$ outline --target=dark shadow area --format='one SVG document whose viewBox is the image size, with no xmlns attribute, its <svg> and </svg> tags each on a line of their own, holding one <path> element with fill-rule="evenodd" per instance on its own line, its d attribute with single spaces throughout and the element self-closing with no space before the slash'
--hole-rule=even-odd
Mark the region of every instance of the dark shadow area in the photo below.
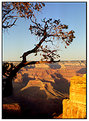
<svg viewBox="0 0 89 121">
<path fill-rule="evenodd" d="M 26 86 L 30 80 L 34 80 L 36 78 L 32 78 L 28 77 L 28 73 L 24 73 L 22 76 L 22 82 L 13 82 L 13 92 L 14 96 L 19 95 L 20 95 L 20 90 Z"/>
<path fill-rule="evenodd" d="M 27 69 L 31 69 L 35 68 L 35 65 L 29 65 L 31 66 L 26 66 L 23 68 Z"/>
<path fill-rule="evenodd" d="M 28 71 L 28 69 L 34 69 L 35 67 L 35 65 L 28 65 L 24 67 L 19 70 L 18 73 L 21 73 L 23 70 L 23 68 L 27 70 L 25 71 Z"/>
<path fill-rule="evenodd" d="M 56 83 L 52 83 L 53 88 L 58 91 L 64 94 L 67 93 L 65 94 L 69 94 L 69 91 L 70 83 L 68 82 L 69 81 L 64 78 L 63 77 L 61 74 L 57 73 L 53 74 L 55 75 L 51 75 L 55 82 Z"/>
<path fill-rule="evenodd" d="M 49 67 L 52 69 L 60 69 L 62 67 L 58 64 L 49 64 Z"/>
<path fill-rule="evenodd" d="M 49 90 L 46 84 L 45 86 L 45 90 L 41 90 L 40 91 L 40 87 L 34 86 L 30 87 L 26 87 L 27 88 L 22 91 L 21 92 L 21 88 L 25 87 L 28 83 L 33 78 L 29 78 L 27 73 L 24 73 L 22 76 L 23 81 L 22 79 L 21 85 L 20 83 L 17 83 L 16 87 L 14 89 L 15 94 L 13 94 L 10 98 L 4 98 L 8 101 L 3 101 L 4 104 L 13 103 L 18 103 L 21 109 L 21 111 L 20 112 L 4 110 L 2 112 L 2 118 L 5 119 L 52 119 L 54 114 L 57 116 L 61 114 L 62 112 L 62 102 L 63 98 L 58 97 L 57 99 L 56 96 L 53 100 L 53 98 L 48 99 L 45 91 L 46 89 L 51 95 L 55 96 L 53 92 L 50 91 L 50 87 Z M 56 93 L 60 92 L 64 94 L 69 94 L 69 88 L 70 84 L 62 75 L 58 73 L 55 73 L 51 75 L 55 82 L 56 83 L 54 83 L 50 81 L 40 80 L 43 82 L 50 82 L 53 87 L 54 91 L 59 91 Z"/>
<path fill-rule="evenodd" d="M 61 114 L 62 112 L 62 100 L 58 99 L 47 99 L 47 96 L 44 90 L 40 90 L 40 88 L 38 87 L 30 87 L 26 89 L 19 93 L 22 93 L 20 94 L 21 96 L 19 98 L 13 97 L 14 103 L 16 102 L 16 103 L 18 102 L 21 108 L 21 112 L 18 113 L 12 110 L 12 111 L 3 110 L 3 119 L 52 119 L 53 117 L 54 112 L 56 116 Z M 23 97 L 24 94 L 24 99 Z"/>
<path fill-rule="evenodd" d="M 20 92 L 21 95 L 24 95 L 24 97 L 28 97 L 29 99 L 29 97 L 38 98 L 43 98 L 41 99 L 47 98 L 47 96 L 44 90 L 40 90 L 40 87 L 34 86 L 30 87 L 29 87 Z"/>
<path fill-rule="evenodd" d="M 62 112 L 62 101 L 57 99 L 47 99 L 49 100 L 45 99 L 43 100 L 33 100 L 35 101 L 31 100 L 30 105 L 30 112 L 29 109 L 25 111 L 23 110 L 22 114 L 23 112 L 23 117 L 21 118 L 26 119 L 28 118 L 33 119 L 52 119 L 53 117 L 54 112 L 56 115 L 60 115 Z"/>
<path fill-rule="evenodd" d="M 86 74 L 86 68 L 83 68 L 78 71 L 75 73 Z"/>
<path fill-rule="evenodd" d="M 47 91 L 48 92 L 54 96 L 55 96 L 52 92 L 48 90 L 48 88 L 47 84 L 45 84 L 45 88 Z"/>
<path fill-rule="evenodd" d="M 28 78 L 28 73 L 24 73 L 22 76 L 22 83 L 24 84 L 24 88 L 30 80 L 29 76 Z M 23 87 L 22 86 L 22 88 L 23 88 Z"/>
<path fill-rule="evenodd" d="M 2 118 L 5 119 L 52 119 L 53 117 L 54 112 L 56 116 L 60 115 L 62 112 L 62 101 L 57 99 L 48 99 L 50 100 L 44 99 L 46 100 L 30 100 L 29 102 L 25 101 L 21 101 L 23 102 L 19 104 L 21 108 L 21 112 L 17 112 L 12 110 L 12 111 L 3 110 L 2 114 L 3 112 L 3 114 Z"/>
<path fill-rule="evenodd" d="M 51 81 L 43 79 L 39 79 L 43 82 L 50 82 L 51 84 Z"/>
<path fill-rule="evenodd" d="M 7 77 L 6 79 L 2 79 L 2 95 L 3 97 L 7 97 L 11 95 L 12 95 L 13 91 L 12 81 L 10 81 Z"/>
</svg>

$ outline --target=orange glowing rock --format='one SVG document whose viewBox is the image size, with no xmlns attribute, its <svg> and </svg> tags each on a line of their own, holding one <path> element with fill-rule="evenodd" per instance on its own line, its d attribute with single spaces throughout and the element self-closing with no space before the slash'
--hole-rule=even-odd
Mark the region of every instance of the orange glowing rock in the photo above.
<svg viewBox="0 0 89 121">
<path fill-rule="evenodd" d="M 3 104 L 3 110 L 8 110 L 11 111 L 9 110 L 16 111 L 21 111 L 21 109 L 19 105 L 19 104 L 14 103 L 12 104 Z"/>
<path fill-rule="evenodd" d="M 77 76 L 75 76 L 71 78 L 70 87 L 70 99 L 64 99 L 63 102 L 63 118 L 82 118 L 80 119 L 84 118 L 82 119 L 86 118 L 86 74 L 84 74 L 83 77 Z"/>
</svg>

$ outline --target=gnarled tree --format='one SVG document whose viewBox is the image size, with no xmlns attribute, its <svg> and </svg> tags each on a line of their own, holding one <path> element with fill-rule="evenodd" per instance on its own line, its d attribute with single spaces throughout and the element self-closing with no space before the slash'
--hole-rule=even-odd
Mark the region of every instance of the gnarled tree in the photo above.
<svg viewBox="0 0 89 121">
<path fill-rule="evenodd" d="M 2 2 L 2 28 L 6 29 L 9 28 L 10 28 L 15 25 L 16 22 L 19 17 L 24 18 L 30 19 L 28 18 L 30 17 L 35 17 L 35 11 L 40 11 L 43 6 L 45 6 L 45 4 L 43 3 L 34 3 L 30 2 L 32 3 L 28 2 Z"/>
<path fill-rule="evenodd" d="M 72 30 L 68 32 L 66 31 L 68 28 L 68 26 L 64 24 L 61 24 L 60 20 L 52 20 L 52 18 L 51 18 L 47 20 L 46 19 L 45 17 L 42 21 L 41 19 L 41 23 L 38 23 L 36 18 L 34 16 L 32 19 L 32 13 L 28 13 L 31 14 L 29 17 L 31 21 L 31 24 L 29 29 L 31 32 L 33 34 L 39 38 L 39 40 L 38 45 L 37 43 L 33 49 L 23 53 L 22 57 L 21 55 L 22 61 L 16 66 L 12 66 L 14 65 L 10 64 L 10 68 L 8 64 L 4 64 L 3 69 L 3 73 L 4 77 L 7 77 L 7 80 L 10 82 L 12 82 L 13 78 L 15 77 L 17 72 L 23 67 L 28 65 L 33 64 L 46 63 L 59 62 L 60 56 L 58 53 L 58 49 L 60 48 L 55 47 L 56 42 L 54 41 L 56 41 L 60 42 L 59 41 L 64 43 L 65 47 L 70 45 L 74 38 L 75 38 L 74 33 L 74 31 Z M 40 61 L 27 61 L 26 57 L 31 54 L 34 53 L 34 56 L 37 56 L 39 54 L 41 58 L 40 57 Z M 17 10 L 19 9 L 19 5 L 17 8 L 16 6 L 19 4 L 20 5 L 21 3 L 17 3 L 14 7 L 16 7 Z M 13 27 L 13 23 L 15 23 L 16 22 L 16 18 L 12 24 Z M 8 27 L 7 22 L 6 25 L 3 25 Z M 26 13 L 25 12 L 21 12 L 24 13 L 26 16 Z M 21 17 L 21 15 L 23 14 L 19 13 Z M 13 4 L 15 5 L 15 3 Z"/>
</svg>

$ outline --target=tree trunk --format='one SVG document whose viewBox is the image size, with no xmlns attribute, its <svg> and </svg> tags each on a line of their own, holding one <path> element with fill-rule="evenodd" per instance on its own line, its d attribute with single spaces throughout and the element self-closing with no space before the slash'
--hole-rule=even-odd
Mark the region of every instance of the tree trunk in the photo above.
<svg viewBox="0 0 89 121">
<path fill-rule="evenodd" d="M 2 95 L 3 97 L 10 96 L 11 96 L 13 92 L 13 88 L 12 81 L 10 78 L 5 78 L 7 79 L 2 79 Z"/>
</svg>

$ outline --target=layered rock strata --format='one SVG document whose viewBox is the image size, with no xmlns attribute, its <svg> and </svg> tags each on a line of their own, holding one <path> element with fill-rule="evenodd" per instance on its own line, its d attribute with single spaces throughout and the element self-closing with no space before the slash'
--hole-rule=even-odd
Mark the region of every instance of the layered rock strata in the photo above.
<svg viewBox="0 0 89 121">
<path fill-rule="evenodd" d="M 71 78 L 71 81 L 70 84 L 71 82 L 70 87 L 70 95 L 69 99 L 64 99 L 63 102 L 63 118 L 71 118 L 75 119 L 79 118 L 77 119 L 82 119 L 86 118 L 86 76 L 84 73 L 83 77 L 75 76 Z"/>
</svg>

